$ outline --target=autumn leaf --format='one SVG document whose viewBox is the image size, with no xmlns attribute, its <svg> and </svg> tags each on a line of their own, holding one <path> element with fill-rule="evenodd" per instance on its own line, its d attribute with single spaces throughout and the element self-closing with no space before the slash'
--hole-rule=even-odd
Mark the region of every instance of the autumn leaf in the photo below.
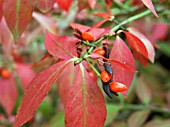
<svg viewBox="0 0 170 127">
<path fill-rule="evenodd" d="M 75 57 L 77 54 L 75 45 L 79 40 L 75 38 L 67 36 L 60 36 L 54 35 L 47 31 L 46 33 L 45 42 L 44 40 L 45 46 L 47 50 L 51 55 L 56 56 L 63 59 L 68 59 L 72 57 Z"/>
<path fill-rule="evenodd" d="M 158 18 L 158 16 L 155 10 L 153 5 L 152 0 L 141 0 L 147 8 L 149 8 L 156 17 Z"/>
<path fill-rule="evenodd" d="M 41 12 L 46 13 L 52 9 L 54 5 L 55 1 L 56 0 L 39 0 L 37 6 L 37 7 Z"/>
<path fill-rule="evenodd" d="M 26 28 L 30 22 L 32 18 L 32 14 L 33 10 L 32 0 L 4 0 L 4 5 L 2 6 L 4 6 L 3 10 L 4 14 L 7 24 L 13 35 L 15 41 L 19 41 L 18 40 L 23 32 Z"/>
<path fill-rule="evenodd" d="M 34 18 L 38 21 L 36 22 L 40 22 L 39 23 L 42 27 L 44 31 L 45 34 L 46 31 L 47 30 L 52 33 L 55 34 L 57 34 L 58 31 L 56 26 L 56 22 L 51 19 L 50 17 L 43 15 L 39 13 L 34 12 L 33 14 L 33 18 Z"/>
<path fill-rule="evenodd" d="M 114 44 L 113 48 L 111 49 L 110 56 L 109 58 L 120 62 L 123 63 L 128 66 L 134 70 L 135 70 L 135 62 L 132 54 L 128 47 L 127 47 L 125 43 L 121 38 L 117 36 L 117 37 Z M 115 82 L 119 82 L 127 86 L 127 88 L 129 88 L 132 82 L 134 75 L 135 72 L 132 72 L 126 69 L 121 66 L 116 66 L 118 65 L 113 62 L 111 62 L 111 65 L 113 69 L 114 74 L 113 78 Z M 127 91 L 126 91 L 124 92 L 123 93 L 124 97 L 126 97 Z"/>
<path fill-rule="evenodd" d="M 20 63 L 16 63 L 16 70 L 18 75 L 21 82 L 22 87 L 23 85 L 24 90 L 30 82 L 36 75 L 33 71 L 29 66 L 29 65 L 22 64 Z"/>
<path fill-rule="evenodd" d="M 13 111 L 15 104 L 17 99 L 18 93 L 14 78 L 12 72 L 9 78 L 0 78 L 0 102 L 5 110 L 8 116 L 10 116 Z"/>
<path fill-rule="evenodd" d="M 148 53 L 146 48 L 142 41 L 137 37 L 131 33 L 129 32 L 123 31 L 125 34 L 128 41 L 128 43 L 132 48 L 133 53 L 135 58 L 139 60 L 143 65 L 147 66 L 148 62 Z"/>
<path fill-rule="evenodd" d="M 65 104 L 67 99 L 69 95 L 69 90 L 70 92 L 71 86 L 72 86 L 75 79 L 75 77 L 77 74 L 79 68 L 78 66 L 74 66 L 74 63 L 70 63 L 67 67 L 61 74 L 59 77 L 56 82 L 57 84 L 58 93 L 60 97 L 62 102 Z"/>
<path fill-rule="evenodd" d="M 106 110 L 104 98 L 101 91 L 100 90 L 95 81 L 94 79 L 89 76 L 87 71 L 85 70 L 83 66 L 80 66 L 81 69 L 79 71 L 74 81 L 74 83 L 72 86 L 69 97 L 66 103 L 65 112 L 65 121 L 66 127 L 100 127 L 104 126 L 104 123 L 106 119 Z"/>
<path fill-rule="evenodd" d="M 64 10 L 68 12 L 71 5 L 73 1 L 71 0 L 56 0 L 57 3 L 59 7 L 60 7 Z"/>
<path fill-rule="evenodd" d="M 32 80 L 26 89 L 24 93 L 22 101 L 18 110 L 17 113 L 15 121 L 13 127 L 18 127 L 22 125 L 32 118 L 34 114 L 38 108 L 40 104 L 52 86 L 55 81 L 56 81 L 58 77 L 61 73 L 68 65 L 69 61 L 61 61 L 63 62 L 59 62 L 51 66 L 40 73 Z"/>
<path fill-rule="evenodd" d="M 148 53 L 148 59 L 153 63 L 154 62 L 155 52 L 154 48 L 152 44 L 149 40 L 150 39 L 146 39 L 148 38 L 136 29 L 131 27 L 127 29 L 129 30 L 128 31 L 134 35 L 139 39 L 141 40 L 141 41 L 144 45 L 145 46 Z"/>
</svg>

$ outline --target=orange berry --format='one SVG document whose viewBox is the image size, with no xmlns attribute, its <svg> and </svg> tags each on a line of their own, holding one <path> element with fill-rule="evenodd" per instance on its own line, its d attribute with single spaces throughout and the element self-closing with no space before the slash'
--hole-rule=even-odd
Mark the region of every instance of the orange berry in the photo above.
<svg viewBox="0 0 170 127">
<path fill-rule="evenodd" d="M 122 92 L 126 90 L 127 90 L 127 89 L 126 85 L 116 82 L 112 82 L 111 84 L 110 82 L 110 90 L 114 92 Z"/>
<path fill-rule="evenodd" d="M 82 38 L 85 40 L 89 41 L 93 41 L 94 40 L 94 36 L 89 32 L 83 32 L 82 34 Z"/>
<path fill-rule="evenodd" d="M 111 80 L 112 76 L 112 75 L 107 72 L 104 70 L 102 71 L 100 77 L 101 75 L 101 79 L 103 82 L 107 82 Z"/>
<path fill-rule="evenodd" d="M 97 49 L 93 52 L 99 55 L 104 56 L 105 54 L 105 50 L 103 48 L 99 48 Z"/>
<path fill-rule="evenodd" d="M 1 72 L 1 76 L 4 78 L 9 78 L 10 74 L 10 72 L 8 70 L 4 69 L 2 69 Z"/>
</svg>

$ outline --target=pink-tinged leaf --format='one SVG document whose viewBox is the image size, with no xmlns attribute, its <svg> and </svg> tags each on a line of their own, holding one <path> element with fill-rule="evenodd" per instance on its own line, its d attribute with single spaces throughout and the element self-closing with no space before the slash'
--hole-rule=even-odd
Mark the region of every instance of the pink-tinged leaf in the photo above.
<svg viewBox="0 0 170 127">
<path fill-rule="evenodd" d="M 11 74 L 9 78 L 5 78 L 7 79 L 1 77 L 0 80 L 0 102 L 5 110 L 8 116 L 9 114 L 9 117 L 12 113 L 17 99 L 18 93 L 14 78 L 12 74 Z"/>
<path fill-rule="evenodd" d="M 102 26 L 105 22 L 109 21 L 109 19 L 103 19 L 105 20 L 101 20 L 95 23 L 92 27 L 94 28 L 98 28 Z"/>
<path fill-rule="evenodd" d="M 142 43 L 143 43 L 146 48 L 148 53 L 148 57 L 151 62 L 153 63 L 154 62 L 155 52 L 154 48 L 152 44 L 147 38 L 146 36 L 141 33 L 136 29 L 131 27 L 132 28 L 128 28 L 128 31 L 134 35 L 139 39 L 140 39 Z"/>
<path fill-rule="evenodd" d="M 4 14 L 7 24 L 13 35 L 15 41 L 17 41 L 20 37 L 23 32 L 26 28 L 30 22 L 32 18 L 33 7 L 32 4 L 32 0 L 4 0 L 4 6 L 3 10 Z"/>
<path fill-rule="evenodd" d="M 114 64 L 118 64 L 116 65 L 119 66 L 131 72 L 135 72 L 136 71 L 127 65 L 125 64 L 127 63 L 122 63 L 119 61 L 112 59 L 108 59 L 100 55 L 95 53 L 92 53 L 88 56 L 91 58 L 96 59 L 100 59 L 101 58 L 109 61 Z"/>
<path fill-rule="evenodd" d="M 150 36 L 150 39 L 155 45 L 158 40 L 164 40 L 167 36 L 169 28 L 167 24 L 163 22 L 158 22 L 160 23 L 156 23 L 153 27 L 153 28 L 152 32 Z"/>
<path fill-rule="evenodd" d="M 75 79 L 75 77 L 77 74 L 79 68 L 77 67 L 79 66 L 74 66 L 74 63 L 70 63 L 67 67 L 61 74 L 57 80 L 57 87 L 60 98 L 61 96 L 61 100 L 64 104 L 66 103 L 66 99 L 68 98 L 70 92 L 71 86 L 72 86 Z"/>
<path fill-rule="evenodd" d="M 2 43 L 2 47 L 3 51 L 4 55 L 3 53 L 5 59 L 8 60 L 11 56 L 11 51 L 13 42 L 11 36 L 10 30 L 8 28 L 5 20 L 4 17 L 3 17 L 0 23 L 0 43 Z"/>
<path fill-rule="evenodd" d="M 47 50 L 51 55 L 56 56 L 63 59 L 68 59 L 68 58 L 76 56 L 77 54 L 75 45 L 79 40 L 75 38 L 67 36 L 60 36 L 54 35 L 47 31 L 46 33 L 45 42 L 44 40 L 45 46 Z"/>
<path fill-rule="evenodd" d="M 56 0 L 57 3 L 59 7 L 60 7 L 64 10 L 68 12 L 71 5 L 73 1 L 74 0 Z"/>
<path fill-rule="evenodd" d="M 46 29 L 50 32 L 54 34 L 57 34 L 57 30 L 58 31 L 56 26 L 56 22 L 53 21 L 50 17 L 43 15 L 39 13 L 34 12 L 33 15 L 33 16 L 41 25 L 45 33 Z"/>
<path fill-rule="evenodd" d="M 3 14 L 3 0 L 0 0 L 0 21 L 1 21 Z"/>
<path fill-rule="evenodd" d="M 128 43 L 132 48 L 133 53 L 135 58 L 139 60 L 143 65 L 147 66 L 148 60 L 148 53 L 146 48 L 142 41 L 137 37 L 129 32 L 124 31 L 125 34 L 128 41 Z"/>
<path fill-rule="evenodd" d="M 77 29 L 83 33 L 84 32 L 88 32 L 92 34 L 94 38 L 94 40 L 96 40 L 105 34 L 110 32 L 110 29 L 104 28 L 92 28 L 88 26 L 83 25 L 74 23 L 70 23 L 70 25 L 73 29 Z"/>
<path fill-rule="evenodd" d="M 72 86 L 69 97 L 66 103 L 65 116 L 65 121 L 66 127 L 100 127 L 104 126 L 104 123 L 106 119 L 106 108 L 104 98 L 101 91 L 97 84 L 93 78 L 91 78 L 86 70 L 81 66 L 79 71 Z"/>
<path fill-rule="evenodd" d="M 131 115 L 128 120 L 128 126 L 131 127 L 138 127 L 142 125 L 147 119 L 150 113 L 150 111 L 137 111 Z"/>
<path fill-rule="evenodd" d="M 116 40 L 112 49 L 111 48 L 110 56 L 109 58 L 120 62 L 123 63 L 128 66 L 134 70 L 135 70 L 135 62 L 132 54 L 128 47 L 127 47 L 125 43 L 121 38 L 117 36 Z M 132 82 L 134 75 L 135 72 L 131 72 L 123 67 L 121 66 L 116 66 L 118 65 L 114 62 L 111 62 L 111 65 L 113 69 L 114 74 L 113 78 L 115 82 L 119 82 L 126 85 L 127 87 L 128 88 L 129 88 Z M 124 92 L 123 93 L 124 97 L 126 97 L 127 91 L 126 91 Z"/>
<path fill-rule="evenodd" d="M 24 93 L 22 101 L 18 110 L 17 113 L 14 125 L 13 127 L 17 127 L 22 125 L 32 118 L 34 114 L 43 100 L 50 89 L 55 81 L 56 81 L 58 77 L 61 73 L 67 66 L 69 62 L 67 61 L 61 61 L 63 62 L 59 62 L 51 66 L 37 75 L 30 83 L 26 89 Z"/>
<path fill-rule="evenodd" d="M 90 27 L 88 26 L 83 25 L 75 23 L 70 23 L 70 25 L 73 29 L 77 29 L 81 31 L 82 32 L 84 32 L 90 30 Z"/>
<path fill-rule="evenodd" d="M 25 65 L 20 63 L 16 63 L 16 70 L 18 75 L 21 82 L 21 85 L 23 86 L 24 90 L 30 82 L 36 75 L 30 67 L 30 65 Z"/>
<path fill-rule="evenodd" d="M 158 16 L 155 10 L 153 5 L 152 0 L 142 0 L 142 1 L 145 5 L 146 7 L 150 9 L 155 16 L 158 17 Z"/>
<path fill-rule="evenodd" d="M 57 1 L 53 0 L 39 0 L 38 3 L 37 8 L 44 13 L 46 13 L 52 9 L 54 5 L 54 3 Z"/>
<path fill-rule="evenodd" d="M 144 78 L 142 77 L 140 77 L 137 82 L 135 86 L 136 93 L 141 102 L 145 104 L 149 104 L 152 98 L 152 92 L 150 88 L 145 82 Z"/>
<path fill-rule="evenodd" d="M 88 0 L 88 2 L 91 8 L 94 9 L 96 5 L 97 1 L 98 0 Z"/>
</svg>

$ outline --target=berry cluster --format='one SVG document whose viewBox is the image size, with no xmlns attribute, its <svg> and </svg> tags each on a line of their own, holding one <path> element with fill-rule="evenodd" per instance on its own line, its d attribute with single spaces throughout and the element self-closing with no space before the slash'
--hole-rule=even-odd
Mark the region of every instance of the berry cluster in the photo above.
<svg viewBox="0 0 170 127">
<path fill-rule="evenodd" d="M 127 90 L 127 89 L 126 85 L 116 82 L 113 81 L 113 72 L 112 68 L 110 64 L 107 60 L 103 60 L 104 62 L 104 70 L 102 71 L 100 76 L 102 81 L 103 87 L 103 89 L 107 95 L 111 98 L 113 97 L 113 94 L 117 96 L 117 92 L 122 92 L 126 90 Z M 108 45 L 106 44 L 104 44 L 103 48 L 98 49 L 94 52 L 96 53 L 105 57 L 105 58 L 109 58 L 109 52 Z"/>
</svg>

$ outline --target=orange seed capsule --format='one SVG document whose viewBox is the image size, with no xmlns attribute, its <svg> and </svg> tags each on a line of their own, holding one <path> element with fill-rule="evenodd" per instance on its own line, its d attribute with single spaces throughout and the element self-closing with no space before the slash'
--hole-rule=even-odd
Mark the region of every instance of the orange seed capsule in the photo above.
<svg viewBox="0 0 170 127">
<path fill-rule="evenodd" d="M 116 82 L 112 82 L 111 84 L 110 82 L 110 90 L 114 92 L 122 92 L 126 90 L 127 90 L 127 89 L 126 85 Z"/>
<path fill-rule="evenodd" d="M 82 38 L 85 40 L 89 41 L 93 41 L 94 40 L 94 36 L 89 32 L 83 32 L 82 34 Z"/>
<path fill-rule="evenodd" d="M 99 48 L 97 49 L 93 52 L 99 55 L 104 56 L 105 54 L 105 50 L 103 48 Z"/>
<path fill-rule="evenodd" d="M 1 72 L 2 77 L 5 78 L 9 78 L 10 74 L 8 70 L 4 69 L 2 69 Z"/>
<path fill-rule="evenodd" d="M 101 79 L 103 82 L 107 82 L 111 80 L 112 77 L 113 76 L 104 70 L 101 72 Z"/>
</svg>

